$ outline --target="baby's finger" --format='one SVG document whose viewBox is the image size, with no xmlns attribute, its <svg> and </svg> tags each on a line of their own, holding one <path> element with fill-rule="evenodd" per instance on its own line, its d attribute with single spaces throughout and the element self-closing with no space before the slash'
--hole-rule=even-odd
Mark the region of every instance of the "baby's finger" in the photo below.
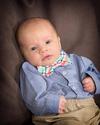
<svg viewBox="0 0 100 125">
<path fill-rule="evenodd" d="M 84 87 L 85 92 L 86 91 L 90 91 L 91 89 L 91 87 L 89 85 L 88 87 Z"/>
<path fill-rule="evenodd" d="M 89 83 L 89 79 L 87 78 L 86 78 L 81 82 L 84 84 Z"/>
<path fill-rule="evenodd" d="M 91 87 L 90 83 L 85 83 L 84 82 L 83 87 L 89 88 L 87 87 Z"/>
</svg>

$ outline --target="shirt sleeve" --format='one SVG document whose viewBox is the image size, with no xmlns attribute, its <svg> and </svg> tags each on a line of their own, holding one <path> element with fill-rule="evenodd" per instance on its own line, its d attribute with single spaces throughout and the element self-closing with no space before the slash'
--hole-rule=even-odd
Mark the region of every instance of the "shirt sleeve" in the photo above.
<svg viewBox="0 0 100 125">
<path fill-rule="evenodd" d="M 42 76 L 40 75 L 39 74 L 35 68 L 36 67 L 34 67 L 28 63 L 27 62 L 23 64 L 21 69 L 20 72 L 20 84 L 21 94 L 24 101 L 27 107 L 33 114 L 38 115 L 53 114 L 58 113 L 59 96 L 52 92 L 47 91 L 48 88 L 47 87 L 46 82 Z"/>
<path fill-rule="evenodd" d="M 83 79 L 86 75 L 89 75 L 94 81 L 94 85 L 95 83 L 96 89 L 95 94 L 100 94 L 100 73 L 94 65 L 93 62 L 89 59 L 85 57 L 80 57 L 82 58 L 83 66 L 83 71 L 82 75 Z"/>
</svg>

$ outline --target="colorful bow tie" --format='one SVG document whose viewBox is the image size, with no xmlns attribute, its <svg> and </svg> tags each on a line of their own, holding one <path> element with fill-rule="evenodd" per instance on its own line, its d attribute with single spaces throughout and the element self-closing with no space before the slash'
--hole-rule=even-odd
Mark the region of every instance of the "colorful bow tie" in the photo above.
<svg viewBox="0 0 100 125">
<path fill-rule="evenodd" d="M 61 51 L 60 56 L 58 58 L 55 62 L 55 63 L 50 66 L 38 66 L 37 68 L 40 73 L 44 76 L 48 76 L 46 77 L 50 76 L 54 71 L 56 67 L 57 68 L 59 66 L 63 66 L 68 63 L 67 57 L 65 52 L 63 51 Z"/>
</svg>

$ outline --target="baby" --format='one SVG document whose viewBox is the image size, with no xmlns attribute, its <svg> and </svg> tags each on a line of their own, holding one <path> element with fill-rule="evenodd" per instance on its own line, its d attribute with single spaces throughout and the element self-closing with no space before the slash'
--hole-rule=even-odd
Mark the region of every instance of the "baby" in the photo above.
<svg viewBox="0 0 100 125">
<path fill-rule="evenodd" d="M 56 125 L 60 124 L 63 125 L 99 125 L 100 119 L 100 110 L 95 103 L 93 98 L 94 94 L 100 94 L 100 74 L 97 70 L 93 64 L 88 58 L 79 56 L 74 54 L 69 54 L 64 51 L 61 46 L 60 38 L 55 28 L 52 23 L 48 20 L 43 18 L 32 18 L 26 20 L 18 27 L 17 32 L 17 40 L 21 51 L 25 59 L 20 70 L 20 86 L 22 97 L 28 109 L 34 114 L 33 121 L 37 125 L 40 123 Z"/>
</svg>

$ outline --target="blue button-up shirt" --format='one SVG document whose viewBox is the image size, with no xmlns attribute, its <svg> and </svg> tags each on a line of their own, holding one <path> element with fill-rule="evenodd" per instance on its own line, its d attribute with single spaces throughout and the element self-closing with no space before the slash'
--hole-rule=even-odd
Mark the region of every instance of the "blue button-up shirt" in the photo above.
<svg viewBox="0 0 100 125">
<path fill-rule="evenodd" d="M 27 107 L 33 114 L 38 115 L 54 114 L 58 113 L 58 109 L 60 96 L 64 96 L 66 99 L 71 98 L 75 99 L 76 98 L 87 98 L 91 97 L 95 94 L 96 94 L 100 93 L 100 74 L 97 70 L 93 64 L 89 59 L 84 57 L 80 57 L 74 54 L 68 54 L 66 55 L 70 58 L 71 62 L 66 65 L 65 66 L 56 68 L 54 72 L 53 72 L 51 76 L 47 77 L 44 76 L 37 71 L 36 67 L 27 62 L 24 62 L 22 65 L 20 72 L 20 84 L 21 94 L 24 101 Z M 83 90 L 82 81 L 87 75 L 91 76 L 94 81 L 96 88 L 96 89 L 95 93 L 90 93 Z"/>
</svg>

